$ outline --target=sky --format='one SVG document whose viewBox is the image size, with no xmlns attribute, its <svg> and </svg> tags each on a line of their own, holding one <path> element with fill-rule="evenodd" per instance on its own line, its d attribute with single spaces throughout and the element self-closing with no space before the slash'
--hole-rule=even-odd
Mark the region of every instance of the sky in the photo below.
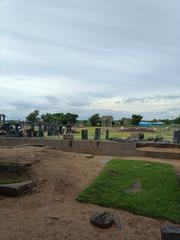
<svg viewBox="0 0 180 240">
<path fill-rule="evenodd" d="M 143 115 L 144 119 L 163 118 L 173 118 L 180 115 L 180 33 L 179 29 L 180 17 L 179 11 L 180 7 L 180 0 L 97 0 L 32 0 L 28 1 L 22 0 L 0 0 L 0 112 L 6 114 L 8 119 L 24 119 L 27 114 L 35 109 L 39 109 L 42 114 L 48 112 L 69 112 L 78 113 L 81 119 L 87 118 L 93 114 L 98 113 L 102 115 L 113 115 L 115 119 L 130 116 L 135 113 Z"/>
</svg>

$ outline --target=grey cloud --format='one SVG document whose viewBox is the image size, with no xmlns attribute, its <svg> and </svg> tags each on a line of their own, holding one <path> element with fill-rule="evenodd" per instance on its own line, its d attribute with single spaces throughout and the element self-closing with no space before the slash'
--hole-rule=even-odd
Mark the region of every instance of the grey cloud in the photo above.
<svg viewBox="0 0 180 240">
<path fill-rule="evenodd" d="M 22 110 L 20 111 L 25 111 L 23 110 L 27 111 L 29 110 L 30 111 L 35 109 L 39 110 L 37 109 L 41 109 L 43 110 L 47 109 L 47 105 L 45 104 L 35 103 L 32 101 L 13 101 L 15 102 L 11 102 L 10 105 L 14 107 L 17 111 Z"/>
<path fill-rule="evenodd" d="M 124 101 L 122 102 L 127 103 L 144 103 L 150 101 L 159 102 L 157 101 L 164 100 L 172 100 L 176 99 L 180 100 L 180 95 L 154 95 L 156 96 L 148 97 L 150 96 L 142 97 L 137 98 L 139 97 L 137 97 L 124 99 Z M 115 103 L 119 103 L 118 101 Z"/>
<path fill-rule="evenodd" d="M 180 4 L 179 0 L 167 1 L 169 0 L 149 1 L 140 0 L 136 1 L 128 0 L 93 0 L 89 1 L 83 0 L 33 0 L 29 1 L 19 0 L 0 0 L 0 28 L 1 32 L 0 41 L 1 48 L 0 57 L 0 70 L 1 76 L 10 76 L 16 77 L 20 75 L 29 76 L 36 76 L 39 83 L 43 81 L 43 77 L 49 78 L 49 86 L 55 84 L 59 90 L 59 96 L 53 95 L 53 91 L 44 90 L 39 97 L 45 96 L 46 104 L 31 103 L 26 101 L 26 96 L 17 96 L 15 91 L 10 97 L 17 107 L 22 110 L 20 114 L 24 115 L 27 108 L 38 106 L 43 109 L 57 110 L 61 109 L 69 110 L 73 108 L 78 111 L 93 100 L 118 96 L 124 99 L 124 103 L 145 103 L 149 101 L 169 100 L 178 99 L 177 93 L 180 89 L 180 34 L 179 27 L 180 17 L 179 12 Z M 57 85 L 51 76 L 70 78 L 69 89 L 75 85 L 78 85 L 81 89 L 76 97 L 72 94 L 64 94 L 61 90 L 61 79 Z M 34 100 L 34 91 L 38 95 L 36 87 L 31 90 L 30 99 Z M 2 102 L 9 98 L 9 90 L 5 95 L 4 91 Z M 21 88 L 20 81 L 17 86 Z M 22 76 L 22 81 L 27 81 Z M 86 82 L 85 88 L 81 87 Z M 89 112 L 83 112 L 84 116 Z M 7 84 L 11 85 L 11 80 Z"/>
</svg>

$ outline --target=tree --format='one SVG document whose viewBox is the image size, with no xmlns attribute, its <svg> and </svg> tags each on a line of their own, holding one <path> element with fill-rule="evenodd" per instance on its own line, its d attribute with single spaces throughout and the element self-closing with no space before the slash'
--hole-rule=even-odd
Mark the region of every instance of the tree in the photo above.
<svg viewBox="0 0 180 240">
<path fill-rule="evenodd" d="M 39 115 L 39 110 L 34 110 L 33 112 L 29 113 L 30 114 L 26 116 L 26 119 L 27 121 L 36 122 L 40 120 Z"/>
<path fill-rule="evenodd" d="M 47 123 L 52 122 L 53 122 L 53 115 L 51 113 L 47 113 L 42 115 L 41 116 L 42 121 Z"/>
<path fill-rule="evenodd" d="M 78 114 L 66 113 L 65 115 L 64 122 L 66 125 L 69 124 L 75 124 L 77 121 L 78 116 L 79 118 Z"/>
<path fill-rule="evenodd" d="M 132 116 L 132 125 L 134 126 L 138 126 L 141 121 L 143 118 L 143 116 L 134 114 Z"/>
<path fill-rule="evenodd" d="M 64 125 L 71 124 L 73 125 L 74 124 L 77 122 L 77 118 L 79 117 L 77 114 L 67 113 L 66 114 L 62 113 L 56 113 L 50 114 L 52 113 L 47 113 L 42 115 L 41 114 L 41 119 L 45 122 L 52 122 Z"/>
<path fill-rule="evenodd" d="M 96 114 L 92 115 L 89 119 L 89 123 L 90 121 L 91 126 L 97 126 L 102 124 L 102 122 L 101 118 L 99 114 Z"/>
</svg>

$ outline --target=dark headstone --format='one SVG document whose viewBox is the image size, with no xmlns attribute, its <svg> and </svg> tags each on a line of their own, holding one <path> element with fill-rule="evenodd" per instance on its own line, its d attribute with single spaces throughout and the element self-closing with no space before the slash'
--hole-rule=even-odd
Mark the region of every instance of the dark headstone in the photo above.
<svg viewBox="0 0 180 240">
<path fill-rule="evenodd" d="M 144 138 L 144 133 L 139 133 L 139 140 L 143 140 Z"/>
<path fill-rule="evenodd" d="M 176 130 L 175 132 L 174 130 L 173 141 L 174 143 L 179 144 L 180 144 L 180 130 Z"/>
<path fill-rule="evenodd" d="M 82 132 L 82 137 L 81 135 L 82 140 L 88 140 L 88 130 L 87 129 L 83 129 Z"/>
<path fill-rule="evenodd" d="M 106 229 L 111 227 L 114 222 L 114 218 L 112 214 L 108 212 L 95 212 L 97 213 L 93 213 L 90 219 L 91 224 L 97 227 Z"/>
<path fill-rule="evenodd" d="M 95 128 L 95 133 L 94 140 L 100 140 L 101 130 L 101 128 Z"/>
<path fill-rule="evenodd" d="M 180 240 L 180 227 L 164 227 L 162 228 L 161 229 L 161 240 Z"/>
<path fill-rule="evenodd" d="M 106 129 L 106 140 L 110 139 L 109 138 L 109 129 Z"/>
</svg>

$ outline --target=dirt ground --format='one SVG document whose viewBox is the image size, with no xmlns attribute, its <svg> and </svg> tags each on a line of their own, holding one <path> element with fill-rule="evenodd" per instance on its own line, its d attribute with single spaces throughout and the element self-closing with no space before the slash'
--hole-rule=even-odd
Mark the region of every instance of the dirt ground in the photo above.
<svg viewBox="0 0 180 240">
<path fill-rule="evenodd" d="M 160 221 L 153 219 L 134 215 L 124 211 L 109 209 L 113 214 L 119 217 L 123 226 L 121 231 L 115 226 L 107 230 L 98 229 L 90 224 L 89 219 L 92 213 L 97 210 L 106 209 L 95 205 L 78 203 L 75 199 L 78 194 L 94 179 L 104 166 L 106 161 L 111 159 L 111 157 L 103 156 L 97 156 L 88 159 L 86 154 L 66 153 L 51 149 L 40 147 L 23 147 L 19 148 L 0 148 L 0 161 L 28 162 L 33 163 L 32 167 L 34 174 L 39 178 L 39 186 L 37 192 L 20 198 L 14 198 L 0 197 L 0 240 L 63 240 L 67 239 L 78 240 L 95 240 L 99 239 L 108 240 L 160 240 L 160 227 L 167 225 L 174 225 L 166 221 Z M 170 160 L 166 161 L 160 160 L 163 162 L 170 162 L 175 165 L 176 169 L 180 169 L 180 161 Z M 136 157 L 132 159 L 140 159 Z M 153 159 L 145 159 L 151 161 Z"/>
</svg>

